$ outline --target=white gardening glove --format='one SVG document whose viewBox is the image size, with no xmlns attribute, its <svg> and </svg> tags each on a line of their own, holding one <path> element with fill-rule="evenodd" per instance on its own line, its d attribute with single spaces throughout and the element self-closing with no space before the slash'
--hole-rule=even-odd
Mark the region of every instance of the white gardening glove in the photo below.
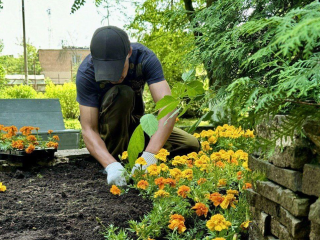
<svg viewBox="0 0 320 240">
<path fill-rule="evenodd" d="M 119 186 L 125 186 L 127 185 L 125 177 L 126 171 L 124 167 L 118 162 L 116 162 L 109 164 L 105 169 L 106 174 L 107 172 L 107 184 L 111 185 L 112 184 Z"/>
<path fill-rule="evenodd" d="M 147 152 L 144 151 L 142 155 L 141 156 L 147 163 L 147 165 L 142 165 L 142 166 L 139 164 L 135 164 L 132 169 L 131 174 L 132 176 L 136 170 L 139 169 L 146 170 L 146 168 L 153 164 L 157 164 L 158 160 L 159 159 L 156 159 L 153 153 Z"/>
</svg>

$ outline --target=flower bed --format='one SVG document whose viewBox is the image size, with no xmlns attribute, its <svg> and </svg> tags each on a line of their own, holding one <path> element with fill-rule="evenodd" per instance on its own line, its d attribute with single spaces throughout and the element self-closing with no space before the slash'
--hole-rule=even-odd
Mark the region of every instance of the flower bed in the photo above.
<svg viewBox="0 0 320 240">
<path fill-rule="evenodd" d="M 53 131 L 51 130 L 48 131 L 49 136 L 47 141 L 43 141 L 41 137 L 38 135 L 39 127 L 25 126 L 18 130 L 16 126 L 6 126 L 0 125 L 0 158 L 3 160 L 8 160 L 12 162 L 22 162 L 23 166 L 28 165 L 40 160 L 45 161 L 53 159 L 55 151 L 57 151 L 59 138 L 57 135 L 51 136 Z M 36 130 L 35 134 L 31 133 Z"/>
<path fill-rule="evenodd" d="M 163 148 L 156 156 L 159 160 L 158 164 L 147 167 L 148 173 L 136 171 L 133 177 L 134 183 L 131 187 L 139 189 L 141 195 L 153 200 L 153 210 L 140 221 L 129 221 L 131 231 L 135 232 L 139 239 L 193 239 L 224 240 L 247 239 L 247 231 L 250 221 L 248 206 L 244 192 L 251 187 L 252 178 L 248 164 L 248 153 L 253 144 L 254 138 L 253 131 L 233 127 L 228 125 L 218 127 L 214 130 L 203 131 L 195 136 L 201 141 L 202 151 L 190 153 L 186 156 L 177 156 L 169 160 L 169 153 Z M 105 236 L 109 239 L 129 239 L 124 230 L 117 234 L 113 226 L 106 228 Z M 124 194 L 123 190 L 113 186 L 111 193 L 119 195 Z M 144 165 L 144 159 L 140 158 L 135 162 Z M 123 159 L 127 157 L 127 153 L 123 153 Z"/>
</svg>

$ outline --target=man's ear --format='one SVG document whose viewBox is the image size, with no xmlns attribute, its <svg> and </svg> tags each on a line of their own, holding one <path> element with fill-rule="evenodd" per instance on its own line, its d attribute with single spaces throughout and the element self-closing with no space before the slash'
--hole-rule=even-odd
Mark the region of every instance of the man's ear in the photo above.
<svg viewBox="0 0 320 240">
<path fill-rule="evenodd" d="M 132 48 L 131 46 L 128 54 L 128 58 L 130 58 L 132 54 Z"/>
</svg>

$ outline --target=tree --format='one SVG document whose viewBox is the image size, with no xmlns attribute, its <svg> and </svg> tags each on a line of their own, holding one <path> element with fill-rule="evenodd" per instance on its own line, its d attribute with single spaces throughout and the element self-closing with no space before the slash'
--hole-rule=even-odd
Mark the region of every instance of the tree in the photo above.
<svg viewBox="0 0 320 240">
<path fill-rule="evenodd" d="M 6 82 L 5 81 L 5 77 L 6 73 L 5 69 L 0 62 L 0 90 Z M 0 40 L 0 54 L 2 51 L 4 46 L 2 40 Z"/>
</svg>

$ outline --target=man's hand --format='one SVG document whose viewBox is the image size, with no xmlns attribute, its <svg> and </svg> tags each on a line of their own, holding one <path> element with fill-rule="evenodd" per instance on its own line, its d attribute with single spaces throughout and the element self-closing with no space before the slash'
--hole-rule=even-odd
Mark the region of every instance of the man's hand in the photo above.
<svg viewBox="0 0 320 240">
<path fill-rule="evenodd" d="M 145 171 L 147 167 L 148 167 L 153 164 L 157 164 L 158 160 L 155 157 L 153 153 L 147 152 L 144 151 L 142 155 L 141 156 L 147 163 L 147 165 L 142 165 L 142 166 L 139 164 L 135 164 L 133 168 L 132 169 L 131 175 L 135 174 L 134 173 L 137 169 L 141 169 Z"/>
<path fill-rule="evenodd" d="M 125 186 L 127 185 L 125 177 L 126 171 L 122 165 L 118 162 L 114 162 L 110 164 L 105 168 L 105 172 L 107 173 L 107 184 L 111 185 L 112 184 L 119 186 Z"/>
</svg>

